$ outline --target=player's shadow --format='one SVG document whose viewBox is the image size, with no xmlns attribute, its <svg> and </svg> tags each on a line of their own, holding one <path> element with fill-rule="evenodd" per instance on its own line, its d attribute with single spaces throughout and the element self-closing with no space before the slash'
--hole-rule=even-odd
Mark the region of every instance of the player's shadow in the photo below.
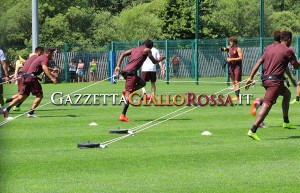
<svg viewBox="0 0 300 193">
<path fill-rule="evenodd" d="M 62 111 L 69 110 L 74 110 L 76 109 L 71 109 L 67 108 L 69 109 L 38 109 L 38 111 L 57 111 L 64 110 Z"/>
<path fill-rule="evenodd" d="M 39 116 L 42 117 L 80 117 L 76 115 L 47 115 L 45 116 Z"/>
<path fill-rule="evenodd" d="M 159 122 L 168 120 L 169 121 L 178 121 L 179 120 L 184 121 L 188 121 L 193 119 L 187 119 L 189 118 L 183 119 L 179 119 L 176 118 L 172 119 L 159 119 L 155 120 L 151 119 L 144 119 L 134 120 L 138 122 L 145 121 L 147 122 L 152 121 Z"/>
<path fill-rule="evenodd" d="M 286 138 L 288 139 L 300 139 L 300 136 L 290 136 L 288 137 Z"/>
</svg>

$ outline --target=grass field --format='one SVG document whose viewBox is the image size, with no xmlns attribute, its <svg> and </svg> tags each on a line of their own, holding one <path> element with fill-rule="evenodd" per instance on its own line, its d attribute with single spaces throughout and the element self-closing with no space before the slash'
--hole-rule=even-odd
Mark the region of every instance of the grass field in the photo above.
<svg viewBox="0 0 300 193">
<path fill-rule="evenodd" d="M 209 193 L 226 192 L 265 192 L 295 193 L 300 191 L 300 134 L 299 106 L 290 106 L 290 121 L 299 127 L 297 130 L 286 130 L 282 128 L 281 98 L 277 101 L 265 121 L 268 128 L 258 130 L 258 134 L 262 141 L 256 142 L 245 136 L 255 119 L 250 114 L 250 105 L 222 106 L 208 106 L 200 107 L 172 106 L 130 107 L 127 114 L 131 122 L 125 123 L 117 121 L 123 106 L 115 105 L 76 106 L 68 105 L 56 106 L 50 103 L 50 96 L 55 92 L 71 93 L 79 89 L 87 87 L 90 83 L 61 83 L 57 85 L 49 84 L 43 84 L 45 96 L 40 107 L 35 112 L 40 118 L 30 119 L 25 115 L 7 123 L 0 127 L 1 163 L 0 191 L 5 193 L 34 192 L 68 192 L 72 193 L 93 192 L 144 192 L 178 192 L 182 193 L 199 192 Z M 176 94 L 190 92 L 197 94 L 212 94 L 221 90 L 223 94 L 234 91 L 226 88 L 225 84 L 214 84 L 206 82 L 224 81 L 225 78 L 203 78 L 198 86 L 193 83 L 172 83 L 168 85 L 163 82 L 157 82 L 157 94 Z M 77 149 L 77 143 L 91 141 L 100 143 L 123 136 L 116 134 L 109 134 L 109 129 L 131 129 L 138 127 L 145 130 L 110 144 L 107 148 L 83 149 Z M 111 85 L 107 82 L 100 82 L 80 91 L 79 93 L 120 94 L 124 86 L 124 82 L 119 82 L 115 85 Z M 253 98 L 263 97 L 264 89 L 258 85 L 243 93 L 253 94 Z M 29 110 L 33 97 L 30 97 L 22 106 L 21 112 L 11 111 L 10 116 L 16 116 Z M 17 85 L 4 85 L 5 98 L 17 92 Z M 212 136 L 201 136 L 202 131 L 210 131 Z M 295 88 L 290 88 L 293 98 L 295 94 Z M 98 126 L 88 126 L 92 122 L 96 122 Z M 1 122 L 6 121 L 1 117 Z"/>
</svg>

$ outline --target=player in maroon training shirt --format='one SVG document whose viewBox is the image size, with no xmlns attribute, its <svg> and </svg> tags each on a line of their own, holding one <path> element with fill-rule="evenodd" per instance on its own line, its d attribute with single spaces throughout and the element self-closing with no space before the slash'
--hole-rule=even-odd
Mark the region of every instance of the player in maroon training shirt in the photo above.
<svg viewBox="0 0 300 193">
<path fill-rule="evenodd" d="M 262 78 L 263 82 L 263 86 L 265 87 L 266 91 L 262 107 L 257 116 L 252 127 L 248 132 L 248 136 L 256 140 L 260 140 L 256 133 L 258 127 L 266 117 L 279 95 L 283 95 L 282 105 L 284 123 L 283 121 L 283 127 L 290 129 L 296 128 L 289 121 L 288 115 L 289 107 L 289 103 L 291 96 L 291 94 L 288 88 L 284 86 L 284 79 L 283 75 L 287 68 L 289 61 L 296 69 L 300 67 L 300 64 L 297 62 L 295 54 L 293 50 L 289 48 L 291 44 L 292 40 L 292 33 L 288 31 L 282 31 L 280 37 L 281 43 L 277 43 L 269 45 L 266 49 L 261 59 L 257 62 L 253 68 L 249 78 L 246 83 L 247 86 L 253 83 L 253 78 L 262 63 L 264 63 L 263 68 L 263 74 Z"/>
<path fill-rule="evenodd" d="M 41 84 L 40 84 L 37 76 L 41 74 L 43 72 L 51 79 L 53 83 L 57 84 L 57 79 L 51 74 L 48 68 L 49 64 L 48 62 L 52 57 L 53 53 L 55 49 L 47 48 L 46 47 L 44 55 L 38 56 L 30 65 L 28 62 L 28 68 L 24 65 L 26 72 L 23 73 L 21 82 L 23 83 L 18 87 L 19 91 L 19 96 L 14 99 L 13 100 L 7 108 L 2 111 L 3 114 L 6 119 L 10 110 L 14 105 L 20 102 L 23 102 L 30 94 L 31 93 L 36 96 L 35 100 L 33 102 L 32 107 L 28 114 L 29 119 L 30 118 L 35 118 L 36 116 L 34 113 L 35 108 L 39 105 L 43 97 L 43 93 Z"/>
<path fill-rule="evenodd" d="M 33 61 L 39 56 L 43 54 L 44 54 L 44 48 L 39 46 L 37 48 L 36 46 L 35 53 L 26 60 L 24 64 L 22 69 L 22 73 L 25 73 L 28 69 Z M 11 97 L 7 99 L 6 99 L 5 103 L 9 103 L 13 101 L 16 97 L 18 97 L 19 94 L 16 94 Z M 21 88 L 22 82 L 22 75 L 18 75 L 18 93 L 19 91 L 20 86 Z M 19 103 L 14 106 L 19 108 L 21 106 L 22 102 Z M 15 110 L 14 108 L 13 110 Z"/>
<path fill-rule="evenodd" d="M 137 70 L 139 70 L 142 66 L 147 57 L 155 64 L 158 64 L 159 62 L 164 60 L 165 58 L 164 56 L 157 60 L 153 57 L 151 50 L 153 46 L 153 42 L 150 40 L 145 40 L 143 44 L 141 46 L 128 50 L 123 53 L 122 53 L 117 62 L 115 70 L 115 74 L 118 75 L 120 72 L 120 66 L 123 60 L 126 56 L 130 57 L 129 61 L 122 71 L 121 70 L 121 74 L 127 82 L 125 84 L 126 92 L 124 95 L 126 100 L 126 104 L 124 106 L 122 113 L 119 118 L 120 121 L 129 122 L 128 118 L 126 117 L 126 113 L 129 106 L 128 96 L 134 91 L 139 89 L 145 86 L 146 83 L 141 77 L 137 76 Z"/>
<path fill-rule="evenodd" d="M 229 73 L 232 83 L 233 84 L 236 96 L 231 99 L 233 100 L 239 100 L 240 88 L 240 83 L 242 75 L 242 64 L 243 56 L 242 49 L 237 45 L 238 39 L 235 37 L 233 36 L 229 38 L 229 45 L 230 43 L 227 61 L 229 65 Z"/>
</svg>

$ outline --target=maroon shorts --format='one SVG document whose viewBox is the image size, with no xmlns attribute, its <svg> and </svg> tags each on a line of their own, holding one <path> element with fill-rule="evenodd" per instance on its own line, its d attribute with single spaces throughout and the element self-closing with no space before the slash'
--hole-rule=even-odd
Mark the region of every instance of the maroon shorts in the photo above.
<svg viewBox="0 0 300 193">
<path fill-rule="evenodd" d="M 146 83 L 145 82 L 142 78 L 136 75 L 131 75 L 133 76 L 127 76 L 126 79 L 125 88 L 126 86 L 126 91 L 129 91 L 130 93 L 134 91 L 135 91 L 135 89 L 136 87 L 142 85 L 140 86 L 145 86 Z"/>
<path fill-rule="evenodd" d="M 241 81 L 242 73 L 242 67 L 241 65 L 231 64 L 229 66 L 229 74 L 232 81 Z"/>
<path fill-rule="evenodd" d="M 284 85 L 283 81 L 267 80 L 263 82 L 263 84 L 266 91 L 264 98 L 264 103 L 268 104 L 266 105 L 271 105 L 271 106 L 276 103 L 276 101 L 279 95 L 283 95 L 287 92 L 290 92 L 288 88 L 284 86 Z"/>
<path fill-rule="evenodd" d="M 37 78 L 32 78 L 30 77 L 25 79 L 23 78 L 19 79 L 18 86 L 18 91 L 20 95 L 24 95 L 29 96 L 31 92 L 33 96 L 39 96 L 43 94 L 42 87 L 40 83 Z"/>
<path fill-rule="evenodd" d="M 147 82 L 151 80 L 151 84 L 152 83 L 156 82 L 156 77 L 157 79 L 156 74 L 156 72 L 150 71 L 142 71 L 141 78 L 145 81 Z"/>
</svg>

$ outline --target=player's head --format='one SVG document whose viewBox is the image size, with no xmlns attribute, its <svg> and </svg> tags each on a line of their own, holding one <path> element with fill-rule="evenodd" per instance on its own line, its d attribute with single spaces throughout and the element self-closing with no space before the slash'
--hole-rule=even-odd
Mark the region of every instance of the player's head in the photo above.
<svg viewBox="0 0 300 193">
<path fill-rule="evenodd" d="M 238 42 L 238 41 L 237 37 L 233 36 L 232 35 L 229 39 L 230 46 L 236 45 Z"/>
<path fill-rule="evenodd" d="M 279 42 L 280 42 L 281 32 L 283 31 L 279 30 L 278 30 L 274 31 L 273 37 L 274 39 L 274 41 Z"/>
<path fill-rule="evenodd" d="M 49 57 L 47 58 L 51 59 L 55 50 L 56 49 L 48 47 L 46 48 L 45 49 L 45 54 Z"/>
<path fill-rule="evenodd" d="M 145 47 L 152 49 L 153 45 L 153 42 L 150 40 L 145 40 L 143 43 L 144 46 L 145 44 Z"/>
<path fill-rule="evenodd" d="M 39 56 L 43 54 L 44 52 L 44 48 L 40 46 L 39 46 L 35 48 L 35 54 Z"/>
<path fill-rule="evenodd" d="M 292 32 L 288 31 L 282 31 L 280 37 L 280 41 L 282 42 L 286 42 L 286 45 L 289 47 L 291 45 L 292 39 Z"/>
</svg>

